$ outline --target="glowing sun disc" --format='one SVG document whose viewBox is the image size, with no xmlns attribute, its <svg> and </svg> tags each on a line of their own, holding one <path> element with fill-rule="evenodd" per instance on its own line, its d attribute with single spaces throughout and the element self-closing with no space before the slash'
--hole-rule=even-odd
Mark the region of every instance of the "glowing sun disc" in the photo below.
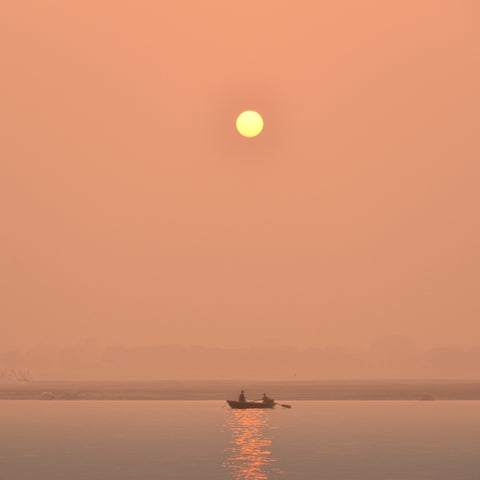
<svg viewBox="0 0 480 480">
<path fill-rule="evenodd" d="M 237 118 L 236 123 L 236 127 L 239 133 L 245 137 L 251 138 L 257 136 L 263 129 L 264 123 L 262 118 L 260 114 L 254 111 L 249 110 L 241 113 Z"/>
</svg>

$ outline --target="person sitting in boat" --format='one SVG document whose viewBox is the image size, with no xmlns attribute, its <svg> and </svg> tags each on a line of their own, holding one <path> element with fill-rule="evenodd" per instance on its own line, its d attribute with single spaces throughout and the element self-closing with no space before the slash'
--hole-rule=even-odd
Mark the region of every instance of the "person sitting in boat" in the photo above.
<svg viewBox="0 0 480 480">
<path fill-rule="evenodd" d="M 273 399 L 271 399 L 265 394 L 267 393 L 263 393 L 263 403 L 269 403 L 273 402 Z"/>
<path fill-rule="evenodd" d="M 238 401 L 241 402 L 246 402 L 246 397 L 243 389 L 242 391 L 241 389 L 241 393 L 240 393 Z"/>
</svg>

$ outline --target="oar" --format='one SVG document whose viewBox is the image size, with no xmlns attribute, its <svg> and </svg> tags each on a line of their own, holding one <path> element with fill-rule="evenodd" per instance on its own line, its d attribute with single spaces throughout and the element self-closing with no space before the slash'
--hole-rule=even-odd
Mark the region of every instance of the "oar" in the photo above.
<svg viewBox="0 0 480 480">
<path fill-rule="evenodd" d="M 275 405 L 279 405 L 285 408 L 292 408 L 291 405 L 285 404 L 280 404 L 275 402 Z"/>
</svg>

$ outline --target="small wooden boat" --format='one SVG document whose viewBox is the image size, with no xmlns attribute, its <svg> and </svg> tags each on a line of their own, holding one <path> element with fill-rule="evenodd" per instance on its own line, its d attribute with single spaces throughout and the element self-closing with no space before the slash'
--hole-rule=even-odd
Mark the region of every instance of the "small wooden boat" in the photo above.
<svg viewBox="0 0 480 480">
<path fill-rule="evenodd" d="M 276 405 L 274 400 L 270 400 L 266 402 L 262 401 L 243 401 L 243 402 L 232 400 L 227 400 L 228 405 L 233 409 L 259 409 L 272 408 Z"/>
</svg>

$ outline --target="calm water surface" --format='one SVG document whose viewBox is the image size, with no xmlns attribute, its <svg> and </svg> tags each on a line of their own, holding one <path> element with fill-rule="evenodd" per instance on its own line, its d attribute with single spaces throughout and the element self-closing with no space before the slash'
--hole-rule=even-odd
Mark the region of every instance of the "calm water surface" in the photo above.
<svg viewBox="0 0 480 480">
<path fill-rule="evenodd" d="M 81 480 L 219 479 L 254 480 L 288 479 L 353 480 L 480 480 L 480 402 L 417 402 L 295 401 L 292 409 L 234 411 L 216 401 L 1 401 L 0 406 L 0 480 Z"/>
</svg>

